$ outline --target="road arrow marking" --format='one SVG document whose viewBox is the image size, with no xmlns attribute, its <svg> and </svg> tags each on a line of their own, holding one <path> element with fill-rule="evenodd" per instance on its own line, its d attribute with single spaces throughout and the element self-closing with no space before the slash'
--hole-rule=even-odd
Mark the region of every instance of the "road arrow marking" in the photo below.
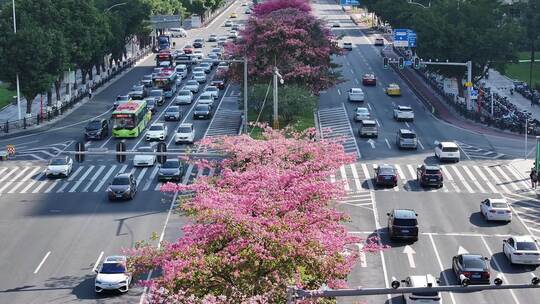
<svg viewBox="0 0 540 304">
<path fill-rule="evenodd" d="M 460 246 L 459 245 L 458 251 L 458 255 L 464 254 L 468 254 L 469 253 L 464 247 Z"/>
<path fill-rule="evenodd" d="M 413 255 L 416 253 L 413 248 L 408 245 L 406 245 L 403 251 L 403 253 L 407 255 L 409 264 L 411 268 L 416 268 L 414 259 Z"/>
<path fill-rule="evenodd" d="M 375 149 L 375 142 L 371 139 L 370 138 L 367 142 L 371 145 L 372 149 Z"/>
</svg>

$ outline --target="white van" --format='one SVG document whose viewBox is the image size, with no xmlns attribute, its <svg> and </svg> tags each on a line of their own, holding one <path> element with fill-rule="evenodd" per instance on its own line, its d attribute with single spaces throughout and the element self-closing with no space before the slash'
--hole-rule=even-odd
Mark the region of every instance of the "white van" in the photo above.
<svg viewBox="0 0 540 304">
<path fill-rule="evenodd" d="M 178 64 L 175 69 L 176 69 L 176 72 L 179 76 L 180 74 L 182 78 L 186 78 L 188 74 L 188 70 L 187 65 L 183 64 Z"/>
<path fill-rule="evenodd" d="M 168 30 L 171 37 L 175 38 L 176 37 L 187 37 L 187 32 L 182 28 L 172 28 Z"/>
<path fill-rule="evenodd" d="M 403 299 L 402 303 L 422 303 L 441 304 L 441 297 L 439 292 L 434 291 L 432 292 L 414 293 L 401 295 Z M 430 274 L 425 275 L 420 275 L 410 276 L 401 281 L 406 285 L 403 287 L 435 287 L 439 286 L 437 280 Z"/>
</svg>

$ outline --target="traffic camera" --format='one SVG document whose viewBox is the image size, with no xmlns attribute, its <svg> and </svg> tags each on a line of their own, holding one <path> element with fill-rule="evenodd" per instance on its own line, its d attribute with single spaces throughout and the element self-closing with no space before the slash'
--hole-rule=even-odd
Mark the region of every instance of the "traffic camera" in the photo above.
<svg viewBox="0 0 540 304">
<path fill-rule="evenodd" d="M 400 286 L 400 281 L 399 281 L 394 277 L 390 278 L 392 279 L 391 286 L 394 289 L 398 289 Z"/>
<path fill-rule="evenodd" d="M 466 286 L 470 285 L 470 279 L 468 278 L 463 274 L 461 274 L 459 278 L 460 280 L 460 282 L 463 287 L 468 287 Z"/>
</svg>

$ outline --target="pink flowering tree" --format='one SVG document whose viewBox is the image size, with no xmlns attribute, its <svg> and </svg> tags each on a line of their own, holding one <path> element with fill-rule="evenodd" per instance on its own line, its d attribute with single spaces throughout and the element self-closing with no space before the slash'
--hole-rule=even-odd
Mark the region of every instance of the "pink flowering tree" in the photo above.
<svg viewBox="0 0 540 304">
<path fill-rule="evenodd" d="M 247 136 L 226 137 L 202 142 L 206 147 L 223 151 L 228 157 L 219 164 L 220 175 L 216 177 L 201 177 L 190 185 L 167 183 L 161 191 L 175 191 L 196 193 L 191 197 L 181 202 L 179 209 L 193 221 L 183 228 L 183 237 L 172 243 L 163 243 L 161 249 L 142 243 L 134 249 L 127 250 L 131 256 L 130 261 L 137 273 L 159 268 L 162 275 L 145 283 L 149 288 L 149 301 L 159 303 L 284 303 L 286 286 L 291 285 L 311 289 L 319 289 L 323 283 L 333 287 L 342 286 L 356 259 L 356 254 L 345 254 L 347 248 L 361 240 L 348 234 L 342 223 L 348 219 L 346 215 L 335 210 L 331 205 L 334 200 L 344 195 L 342 186 L 329 181 L 327 177 L 342 165 L 353 161 L 354 157 L 344 153 L 343 148 L 339 143 L 324 141 L 313 141 L 313 129 L 300 134 L 292 133 L 285 136 L 285 131 L 276 131 L 266 128 L 264 134 L 265 140 L 255 140 Z M 367 251 L 379 250 L 377 243 L 369 240 L 363 248 Z"/>
<path fill-rule="evenodd" d="M 270 10 L 270 6 L 276 3 L 285 5 L 285 1 L 277 0 L 261 4 L 261 15 L 248 20 L 246 27 L 241 33 L 242 38 L 235 44 L 227 44 L 227 52 L 233 57 L 237 58 L 248 57 L 248 75 L 257 82 L 266 83 L 272 77 L 274 65 L 278 68 L 286 83 L 290 84 L 295 83 L 306 87 L 315 94 L 336 84 L 340 79 L 339 73 L 332 70 L 337 66 L 330 61 L 332 56 L 341 52 L 330 31 L 324 24 L 323 20 L 318 19 L 310 12 L 297 7 Z M 242 65 L 235 65 L 231 70 L 231 74 L 234 79 L 241 80 L 243 75 Z M 291 3 L 300 3 L 300 0 L 296 0 Z"/>
<path fill-rule="evenodd" d="M 261 17 L 265 16 L 271 12 L 282 9 L 289 8 L 295 8 L 303 12 L 308 13 L 312 12 L 309 2 L 306 0 L 273 0 L 267 1 L 256 5 L 253 9 L 253 16 L 257 17 Z"/>
</svg>

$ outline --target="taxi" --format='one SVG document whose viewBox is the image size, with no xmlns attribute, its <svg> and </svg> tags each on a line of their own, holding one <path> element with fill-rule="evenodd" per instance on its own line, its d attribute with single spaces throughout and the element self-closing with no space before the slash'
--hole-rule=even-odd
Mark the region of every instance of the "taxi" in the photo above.
<svg viewBox="0 0 540 304">
<path fill-rule="evenodd" d="M 230 18 L 237 18 L 238 17 L 236 13 L 234 12 L 230 14 Z"/>
<path fill-rule="evenodd" d="M 400 96 L 401 94 L 400 88 L 398 84 L 392 83 L 388 85 L 388 86 L 385 90 L 386 94 L 389 96 Z"/>
</svg>

